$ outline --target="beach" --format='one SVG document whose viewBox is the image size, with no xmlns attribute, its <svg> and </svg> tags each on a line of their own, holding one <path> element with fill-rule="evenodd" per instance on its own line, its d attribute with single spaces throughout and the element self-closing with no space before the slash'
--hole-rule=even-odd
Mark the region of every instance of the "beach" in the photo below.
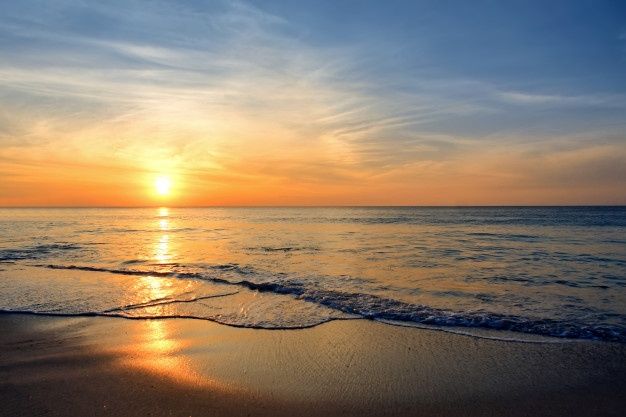
<svg viewBox="0 0 626 417">
<path fill-rule="evenodd" d="M 619 416 L 625 407 L 626 345 L 617 343 L 582 341 L 535 343 L 492 340 L 433 330 L 398 327 L 367 320 L 340 320 L 300 330 L 269 330 L 236 328 L 201 320 L 179 319 L 134 320 L 102 317 L 52 317 L 17 314 L 0 315 L 0 416 L 295 416 L 554 416 Z"/>
</svg>

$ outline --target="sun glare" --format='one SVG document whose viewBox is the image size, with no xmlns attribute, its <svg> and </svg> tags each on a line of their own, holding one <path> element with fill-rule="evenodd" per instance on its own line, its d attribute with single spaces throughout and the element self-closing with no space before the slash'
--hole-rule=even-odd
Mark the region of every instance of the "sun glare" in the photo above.
<svg viewBox="0 0 626 417">
<path fill-rule="evenodd" d="M 155 183 L 155 189 L 158 195 L 165 196 L 170 193 L 171 185 L 171 180 L 169 177 L 165 176 L 160 176 L 156 178 Z"/>
</svg>

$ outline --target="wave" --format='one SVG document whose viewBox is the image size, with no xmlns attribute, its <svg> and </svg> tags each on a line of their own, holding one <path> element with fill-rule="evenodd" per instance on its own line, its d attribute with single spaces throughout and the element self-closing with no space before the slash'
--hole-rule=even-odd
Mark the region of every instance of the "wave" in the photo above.
<svg viewBox="0 0 626 417">
<path fill-rule="evenodd" d="M 253 251 L 270 252 L 316 252 L 320 250 L 319 248 L 315 247 L 298 247 L 294 246 L 274 247 L 263 246 L 261 247 L 251 247 L 246 249 Z"/>
<path fill-rule="evenodd" d="M 167 297 L 154 299 L 147 302 L 126 305 L 110 309 L 103 311 L 103 314 L 118 312 L 124 312 L 129 310 L 160 306 L 169 305 L 179 303 L 191 303 L 214 298 L 225 297 L 237 294 L 239 292 L 237 291 L 227 293 L 193 297 L 186 299 L 179 299 Z"/>
<path fill-rule="evenodd" d="M 13 248 L 7 249 L 0 249 L 0 261 L 12 261 L 30 259 L 39 259 L 50 256 L 52 254 L 61 252 L 82 249 L 82 246 L 75 243 L 67 243 L 64 242 L 60 243 L 42 244 L 14 249 Z"/>
<path fill-rule="evenodd" d="M 320 288 L 300 280 L 289 279 L 282 275 L 280 282 L 264 276 L 262 281 L 255 281 L 248 277 L 258 276 L 252 268 L 235 264 L 205 265 L 201 271 L 178 270 L 174 269 L 168 271 L 154 270 L 120 269 L 73 265 L 39 265 L 47 268 L 89 271 L 128 275 L 166 277 L 173 277 L 183 279 L 195 279 L 244 288 L 249 290 L 280 295 L 287 295 L 302 301 L 329 308 L 349 315 L 373 320 L 399 322 L 434 326 L 499 330 L 560 338 L 611 341 L 626 343 L 626 328 L 621 326 L 593 325 L 575 321 L 567 321 L 544 318 L 533 318 L 482 311 L 454 311 L 401 301 L 369 294 Z"/>
<path fill-rule="evenodd" d="M 244 323 L 235 323 L 228 321 L 223 321 L 218 318 L 188 314 L 162 314 L 158 316 L 150 315 L 129 315 L 122 312 L 62 312 L 44 311 L 20 310 L 0 309 L 0 314 L 16 314 L 38 316 L 61 317 L 111 317 L 128 319 L 133 320 L 175 319 L 191 319 L 208 321 L 232 327 L 241 328 L 249 328 L 269 330 L 294 330 L 312 328 L 322 324 L 337 320 L 351 320 L 355 318 L 330 318 L 322 319 L 310 324 L 301 324 L 296 326 L 282 325 L 269 325 L 259 324 L 251 325 Z"/>
</svg>

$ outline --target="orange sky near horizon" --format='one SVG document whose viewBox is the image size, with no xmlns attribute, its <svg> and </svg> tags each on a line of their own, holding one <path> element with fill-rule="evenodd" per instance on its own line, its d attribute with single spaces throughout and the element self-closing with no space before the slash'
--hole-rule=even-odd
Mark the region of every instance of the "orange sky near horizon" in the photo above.
<svg viewBox="0 0 626 417">
<path fill-rule="evenodd" d="M 230 167 L 216 167 L 210 170 L 178 167 L 171 163 L 165 171 L 152 168 L 161 164 L 132 165 L 113 160 L 108 164 L 82 159 L 83 163 L 50 159 L 16 162 L 3 165 L 3 175 L 10 180 L 0 183 L 0 206 L 191 206 L 324 205 L 506 205 L 625 204 L 618 184 L 597 184 L 592 178 L 585 182 L 577 182 L 575 171 L 571 182 L 563 168 L 574 169 L 567 166 L 571 159 L 590 165 L 598 160 L 602 161 L 615 149 L 601 148 L 591 155 L 561 155 L 529 161 L 496 153 L 468 161 L 413 164 L 382 174 L 350 167 L 342 169 L 320 161 L 320 166 L 312 168 L 303 162 L 301 167 L 290 160 L 271 162 L 254 160 Z M 154 182 L 161 176 L 166 176 L 172 181 L 169 194 L 159 195 Z M 318 168 L 321 175 L 314 175 Z"/>
</svg>

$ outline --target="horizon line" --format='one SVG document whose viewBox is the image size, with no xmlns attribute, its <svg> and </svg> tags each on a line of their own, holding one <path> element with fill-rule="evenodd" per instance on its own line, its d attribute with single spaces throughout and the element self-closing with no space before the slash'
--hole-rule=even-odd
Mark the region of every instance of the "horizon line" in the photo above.
<svg viewBox="0 0 626 417">
<path fill-rule="evenodd" d="M 446 205 L 340 205 L 191 205 L 187 206 L 167 205 L 117 206 L 101 206 L 73 205 L 64 206 L 58 205 L 46 206 L 42 205 L 32 206 L 0 206 L 0 209 L 136 209 L 159 208 L 182 209 L 209 208 L 495 208 L 500 207 L 523 208 L 539 208 L 562 207 L 626 207 L 626 203 L 617 204 L 611 203 L 605 204 L 468 204 Z"/>
</svg>

